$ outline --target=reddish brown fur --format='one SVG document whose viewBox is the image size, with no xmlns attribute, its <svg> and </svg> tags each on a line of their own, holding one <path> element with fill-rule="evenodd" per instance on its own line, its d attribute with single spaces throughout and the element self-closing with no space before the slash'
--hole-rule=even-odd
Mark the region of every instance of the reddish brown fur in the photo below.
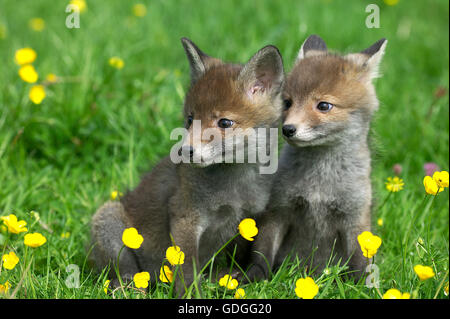
<svg viewBox="0 0 450 319">
<path fill-rule="evenodd" d="M 217 128 L 217 121 L 223 118 L 226 118 L 234 121 L 233 128 L 240 128 L 244 129 L 271 125 L 278 116 L 275 108 L 271 105 L 260 104 L 258 100 L 253 101 L 247 96 L 242 84 L 238 80 L 239 73 L 242 69 L 242 65 L 230 64 L 217 64 L 212 67 L 207 69 L 203 77 L 196 82 L 186 96 L 184 113 L 186 117 L 190 115 L 196 120 L 201 120 L 202 127 L 202 131 L 207 128 Z M 220 130 L 224 137 L 225 130 Z M 267 102 L 265 98 L 262 103 Z"/>
<path fill-rule="evenodd" d="M 362 109 L 366 108 L 369 112 L 372 104 L 368 98 L 366 75 L 366 69 L 340 56 L 329 54 L 320 54 L 300 60 L 289 75 L 286 84 L 284 92 L 284 99 L 292 99 L 293 104 L 291 108 L 284 112 L 284 118 L 291 124 L 305 124 L 310 127 L 314 127 L 328 122 L 342 122 L 347 121 L 348 115 L 356 109 Z M 334 104 L 334 108 L 330 112 L 322 113 L 316 109 L 317 104 L 322 101 Z"/>
</svg>

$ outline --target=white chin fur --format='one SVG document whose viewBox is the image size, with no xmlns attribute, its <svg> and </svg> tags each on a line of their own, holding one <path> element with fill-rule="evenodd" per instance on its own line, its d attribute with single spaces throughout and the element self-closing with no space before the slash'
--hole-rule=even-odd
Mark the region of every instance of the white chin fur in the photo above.
<svg viewBox="0 0 450 319">
<path fill-rule="evenodd" d="M 328 139 L 324 136 L 314 136 L 307 134 L 303 135 L 299 135 L 297 134 L 291 138 L 285 138 L 286 141 L 293 146 L 302 147 L 304 147 L 322 145 L 326 143 Z"/>
</svg>

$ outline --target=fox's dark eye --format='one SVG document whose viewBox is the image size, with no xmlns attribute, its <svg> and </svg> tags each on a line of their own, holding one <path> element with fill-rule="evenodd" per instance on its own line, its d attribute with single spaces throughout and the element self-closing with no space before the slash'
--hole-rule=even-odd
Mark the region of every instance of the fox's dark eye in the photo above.
<svg viewBox="0 0 450 319">
<path fill-rule="evenodd" d="M 186 125 L 188 129 L 192 124 L 193 120 L 193 117 L 192 116 L 188 116 Z"/>
<path fill-rule="evenodd" d="M 330 111 L 333 107 L 333 104 L 326 102 L 321 102 L 317 105 L 317 109 L 322 112 L 326 112 Z"/>
<path fill-rule="evenodd" d="M 284 108 L 285 110 L 289 109 L 292 105 L 292 100 L 290 99 L 284 99 L 283 102 Z"/>
<path fill-rule="evenodd" d="M 221 128 L 227 128 L 231 127 L 234 123 L 232 120 L 226 119 L 220 119 L 218 122 L 218 126 Z"/>
</svg>

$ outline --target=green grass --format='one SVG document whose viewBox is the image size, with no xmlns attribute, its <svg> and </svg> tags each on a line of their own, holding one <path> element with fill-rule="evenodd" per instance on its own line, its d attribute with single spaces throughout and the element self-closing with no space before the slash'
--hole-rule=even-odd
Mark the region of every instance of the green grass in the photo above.
<svg viewBox="0 0 450 319">
<path fill-rule="evenodd" d="M 381 13 L 381 28 L 367 29 L 364 23 L 367 15 L 364 1 L 333 0 L 287 1 L 259 1 L 257 5 L 249 1 L 145 1 L 148 11 L 144 18 L 134 17 L 131 12 L 133 1 L 88 1 L 88 10 L 81 15 L 81 29 L 67 29 L 64 24 L 66 17 L 64 1 L 0 0 L 0 215 L 14 214 L 28 222 L 29 230 L 43 233 L 49 241 L 43 246 L 26 252 L 22 235 L 11 235 L 6 251 L 15 250 L 21 261 L 13 270 L 1 270 L 0 284 L 8 280 L 17 298 L 109 298 L 122 296 L 120 290 L 113 295 L 105 295 L 102 288 L 105 277 L 94 272 L 86 263 L 86 247 L 89 241 L 89 225 L 92 214 L 116 190 L 125 191 L 137 185 L 140 176 L 168 153 L 173 142 L 169 138 L 170 131 L 182 124 L 182 102 L 189 80 L 188 64 L 179 40 L 183 36 L 189 37 L 208 54 L 230 61 L 244 62 L 261 47 L 270 43 L 279 47 L 289 72 L 300 45 L 309 34 L 320 34 L 332 49 L 347 52 L 362 50 L 384 36 L 389 41 L 381 69 L 385 75 L 376 84 L 381 106 L 373 123 L 373 182 L 376 201 L 379 206 L 387 195 L 384 185 L 386 178 L 393 175 L 392 165 L 399 162 L 403 168 L 404 190 L 391 196 L 382 209 L 374 208 L 374 232 L 384 240 L 376 258 L 381 282 L 380 293 L 392 288 L 412 293 L 418 298 L 446 298 L 440 284 L 448 282 L 449 254 L 449 205 L 448 188 L 433 200 L 430 195 L 420 207 L 425 194 L 422 183 L 424 162 L 436 162 L 444 171 L 449 169 L 449 106 L 448 94 L 436 99 L 434 94 L 437 87 L 449 88 L 449 6 L 446 0 L 419 1 L 403 0 L 393 7 L 377 0 Z M 296 280 L 308 274 L 305 266 L 294 260 L 287 263 L 269 280 L 243 286 L 249 298 L 297 298 L 294 291 Z M 13 53 L 21 47 L 31 47 L 39 54 L 34 64 L 42 81 L 49 72 L 60 76 L 63 80 L 46 88 L 47 96 L 41 105 L 33 105 L 28 98 L 29 85 L 18 77 Z M 329 273 L 312 275 L 321 286 L 317 298 L 380 298 L 375 290 L 343 280 L 344 267 L 335 266 Z M 125 291 L 132 298 L 169 298 L 170 286 L 158 283 L 147 295 L 130 288 Z M 207 298 L 228 298 L 234 295 L 206 279 L 202 284 L 203 296 Z M 67 288 L 65 281 L 70 274 L 65 269 L 70 263 L 80 266 L 80 289 Z M 417 263 L 432 266 L 437 276 L 421 283 L 412 269 Z M 31 31 L 27 22 L 34 17 L 42 17 L 47 25 L 42 32 Z M 125 66 L 120 72 L 110 68 L 107 61 L 112 55 L 124 58 Z M 32 210 L 40 213 L 40 221 L 36 223 L 30 214 Z M 0 252 L 8 235 L 4 232 L 0 238 Z M 375 221 L 382 217 L 385 223 L 380 228 Z M 64 232 L 70 232 L 70 238 L 61 238 Z"/>
</svg>

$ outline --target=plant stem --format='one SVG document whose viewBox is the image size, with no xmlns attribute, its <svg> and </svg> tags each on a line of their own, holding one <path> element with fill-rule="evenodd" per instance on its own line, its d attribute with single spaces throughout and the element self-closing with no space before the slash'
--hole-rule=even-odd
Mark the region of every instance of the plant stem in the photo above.
<svg viewBox="0 0 450 319">
<path fill-rule="evenodd" d="M 117 263 L 115 269 L 116 275 L 119 281 L 122 292 L 125 298 L 127 298 L 127 294 L 126 296 L 123 286 L 123 282 L 122 279 L 120 275 L 119 264 L 120 256 L 122 252 L 122 251 L 125 247 L 125 245 L 123 245 L 119 251 L 117 259 Z"/>
<path fill-rule="evenodd" d="M 378 211 L 381 211 L 381 209 L 386 203 L 390 197 L 392 193 L 393 192 L 389 192 L 387 196 L 386 196 L 384 201 L 383 202 L 380 206 L 379 208 L 378 206 Z"/>
<path fill-rule="evenodd" d="M 449 270 L 447 270 L 445 275 L 444 275 L 442 280 L 441 281 L 440 285 L 439 285 L 437 290 L 433 298 L 433 299 L 437 299 L 437 297 L 447 277 L 449 273 Z"/>
</svg>

